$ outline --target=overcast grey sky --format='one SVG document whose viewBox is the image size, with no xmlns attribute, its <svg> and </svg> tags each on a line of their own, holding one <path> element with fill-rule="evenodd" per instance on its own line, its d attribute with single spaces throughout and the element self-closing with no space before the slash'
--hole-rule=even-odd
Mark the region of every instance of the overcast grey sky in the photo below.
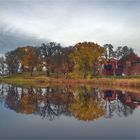
<svg viewBox="0 0 140 140">
<path fill-rule="evenodd" d="M 116 47 L 122 45 L 127 45 L 135 49 L 136 53 L 140 54 L 140 17 L 140 0 L 0 0 L 0 53 L 6 52 L 7 50 L 15 48 L 24 45 L 31 44 L 36 45 L 42 42 L 48 41 L 54 41 L 59 42 L 66 46 L 73 45 L 80 41 L 93 41 L 98 43 L 101 45 L 108 43 L 112 44 Z"/>
</svg>

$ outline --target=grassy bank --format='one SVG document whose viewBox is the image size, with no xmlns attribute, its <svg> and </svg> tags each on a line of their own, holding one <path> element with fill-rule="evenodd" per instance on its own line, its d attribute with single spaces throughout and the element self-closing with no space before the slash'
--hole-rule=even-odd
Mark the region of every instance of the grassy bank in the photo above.
<svg viewBox="0 0 140 140">
<path fill-rule="evenodd" d="M 44 84 L 42 83 L 46 84 L 44 83 L 49 83 L 54 84 L 52 83 L 65 84 L 73 84 L 78 85 L 76 84 L 87 85 L 97 85 L 108 86 L 112 87 L 110 86 L 123 87 L 127 87 L 140 88 L 140 79 L 131 79 L 133 78 L 129 79 L 113 78 L 101 78 L 85 79 L 64 79 L 60 78 L 58 79 L 54 78 L 38 77 L 36 79 L 37 82 Z"/>
<path fill-rule="evenodd" d="M 25 73 L 23 74 L 19 74 L 9 77 L 2 78 L 1 81 L 7 83 L 19 85 L 43 85 L 52 84 L 69 85 L 95 85 L 110 86 L 121 87 L 125 87 L 140 88 L 140 77 L 107 77 L 95 77 L 92 79 L 76 79 L 72 78 L 72 79 L 61 78 L 47 77 L 43 74 L 39 74 L 37 73 L 32 76 L 31 77 L 29 73 Z"/>
</svg>

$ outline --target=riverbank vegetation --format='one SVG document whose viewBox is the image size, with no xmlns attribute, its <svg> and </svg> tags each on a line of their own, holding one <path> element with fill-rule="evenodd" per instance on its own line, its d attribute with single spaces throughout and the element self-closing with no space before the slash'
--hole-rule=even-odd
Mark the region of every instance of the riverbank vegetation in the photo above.
<svg viewBox="0 0 140 140">
<path fill-rule="evenodd" d="M 104 76 L 100 77 L 96 76 L 94 78 L 90 79 L 84 79 L 70 78 L 60 77 L 56 78 L 55 75 L 51 75 L 50 77 L 44 76 L 44 72 L 38 73 L 40 72 L 36 72 L 31 76 L 29 72 L 25 72 L 25 73 L 13 75 L 14 76 L 6 77 L 1 79 L 2 82 L 12 84 L 24 86 L 27 85 L 40 86 L 44 86 L 54 84 L 52 85 L 69 86 L 67 85 L 74 86 L 81 86 L 86 85 L 93 86 L 95 85 L 100 86 L 104 86 L 113 88 L 128 88 L 139 89 L 140 87 L 140 77 L 138 76 L 128 76 L 124 77 L 120 76 L 110 76 L 108 77 Z"/>
</svg>

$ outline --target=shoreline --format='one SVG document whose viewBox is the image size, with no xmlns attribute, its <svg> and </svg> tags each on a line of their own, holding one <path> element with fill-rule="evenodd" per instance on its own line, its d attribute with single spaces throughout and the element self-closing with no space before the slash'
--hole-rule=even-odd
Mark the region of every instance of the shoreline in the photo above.
<svg viewBox="0 0 140 140">
<path fill-rule="evenodd" d="M 140 94 L 140 79 L 138 78 L 122 79 L 124 78 L 103 78 L 85 79 L 74 79 L 56 78 L 50 78 L 43 76 L 40 76 L 36 77 L 19 77 L 8 77 L 2 78 L 0 79 L 0 83 L 11 84 L 16 86 L 25 87 L 30 87 L 30 86 L 43 88 L 49 86 L 67 87 L 69 88 L 70 87 L 75 88 L 84 86 L 88 87 L 99 88 L 106 90 L 117 90 L 129 92 Z"/>
<path fill-rule="evenodd" d="M 136 78 L 125 79 L 123 78 L 104 78 L 104 77 L 89 79 L 75 79 L 57 78 L 50 78 L 45 76 L 29 77 L 18 77 L 12 76 L 14 77 L 8 77 L 2 78 L 1 77 L 0 82 L 5 83 L 20 85 L 45 85 L 49 84 L 64 85 L 76 85 L 74 86 L 81 85 L 88 85 L 90 86 L 95 85 L 108 86 L 123 87 L 128 88 L 126 87 L 136 88 L 140 88 L 140 79 Z"/>
</svg>

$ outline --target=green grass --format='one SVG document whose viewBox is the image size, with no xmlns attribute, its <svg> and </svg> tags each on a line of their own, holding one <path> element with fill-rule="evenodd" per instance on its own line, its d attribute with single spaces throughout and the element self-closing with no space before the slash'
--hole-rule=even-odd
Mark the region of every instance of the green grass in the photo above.
<svg viewBox="0 0 140 140">
<path fill-rule="evenodd" d="M 25 73 L 18 74 L 11 76 L 2 78 L 0 81 L 6 83 L 24 86 L 27 85 L 32 85 L 36 86 L 43 85 L 47 85 L 48 83 L 53 84 L 57 83 L 61 84 L 65 83 L 64 84 L 70 83 L 68 84 L 81 84 L 92 85 L 96 84 L 109 85 L 124 86 L 126 84 L 132 86 L 140 86 L 140 76 L 95 76 L 91 79 L 76 79 L 78 78 L 72 79 L 65 79 L 63 75 L 62 77 L 61 74 L 58 79 L 57 79 L 55 74 L 51 74 L 51 76 L 49 77 L 47 77 L 45 72 L 34 72 L 32 76 L 31 75 L 29 72 L 23 72 Z"/>
<path fill-rule="evenodd" d="M 31 74 L 28 72 L 25 72 L 18 74 L 3 78 L 6 79 L 33 79 L 37 77 L 42 76 L 46 77 L 46 75 L 47 77 L 46 72 L 33 72 L 33 73 L 32 77 Z M 89 79 L 100 78 L 110 78 L 113 79 L 111 78 L 115 79 L 113 78 L 120 79 L 140 79 L 140 76 L 132 76 L 134 75 L 130 76 L 122 76 L 118 75 L 120 76 L 92 76 L 94 77 Z M 53 73 L 48 77 L 52 78 L 56 78 L 57 76 L 57 74 Z M 60 78 L 64 78 L 65 77 L 62 73 L 60 76 L 60 73 L 58 77 Z"/>
<path fill-rule="evenodd" d="M 28 84 L 35 83 L 35 80 L 34 80 L 36 76 L 31 76 L 30 73 L 23 73 L 21 74 L 17 74 L 12 76 L 6 77 L 5 76 L 2 80 L 2 82 L 7 83 L 16 84 L 23 85 Z"/>
</svg>

